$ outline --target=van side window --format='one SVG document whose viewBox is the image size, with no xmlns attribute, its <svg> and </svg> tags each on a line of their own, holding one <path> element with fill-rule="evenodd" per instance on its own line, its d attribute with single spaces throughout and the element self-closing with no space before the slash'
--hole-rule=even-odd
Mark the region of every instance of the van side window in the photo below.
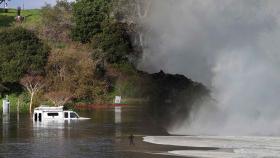
<svg viewBox="0 0 280 158">
<path fill-rule="evenodd" d="M 70 118 L 78 118 L 78 117 L 75 113 L 71 112 L 70 114 Z"/>
<path fill-rule="evenodd" d="M 50 116 L 55 117 L 53 116 L 58 116 L 60 114 L 56 113 L 49 113 L 46 115 Z"/>
<path fill-rule="evenodd" d="M 37 114 L 38 113 L 35 113 L 34 120 L 37 121 L 37 116 L 38 118 Z"/>
<path fill-rule="evenodd" d="M 64 112 L 64 118 L 68 118 L 68 112 Z"/>
<path fill-rule="evenodd" d="M 38 117 L 40 118 L 38 118 L 41 123 L 42 119 L 42 112 L 41 114 L 40 112 Z"/>
</svg>

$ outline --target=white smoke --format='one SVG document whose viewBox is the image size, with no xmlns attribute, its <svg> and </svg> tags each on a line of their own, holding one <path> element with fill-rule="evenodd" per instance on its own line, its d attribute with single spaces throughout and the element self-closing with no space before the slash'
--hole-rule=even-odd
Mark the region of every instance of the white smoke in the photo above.
<svg viewBox="0 0 280 158">
<path fill-rule="evenodd" d="M 208 86 L 212 90 L 212 95 L 218 102 L 216 106 L 218 110 L 214 111 L 206 104 L 199 109 L 194 109 L 190 118 L 183 123 L 174 125 L 170 132 L 178 134 L 198 134 L 231 135 L 280 135 L 280 51 L 280 1 L 276 0 L 226 0 L 153 0 L 149 14 L 141 21 L 145 28 L 144 40 L 145 50 L 142 61 L 139 66 L 141 69 L 148 70 L 152 72 L 162 69 L 167 72 L 172 73 L 180 73 L 185 75 Z"/>
</svg>

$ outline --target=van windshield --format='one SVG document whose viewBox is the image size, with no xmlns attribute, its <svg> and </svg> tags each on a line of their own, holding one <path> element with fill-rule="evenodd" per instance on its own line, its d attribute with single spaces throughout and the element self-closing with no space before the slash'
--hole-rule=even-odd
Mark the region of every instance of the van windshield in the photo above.
<svg viewBox="0 0 280 158">
<path fill-rule="evenodd" d="M 72 112 L 70 114 L 70 118 L 78 118 L 78 115 L 76 113 Z"/>
</svg>

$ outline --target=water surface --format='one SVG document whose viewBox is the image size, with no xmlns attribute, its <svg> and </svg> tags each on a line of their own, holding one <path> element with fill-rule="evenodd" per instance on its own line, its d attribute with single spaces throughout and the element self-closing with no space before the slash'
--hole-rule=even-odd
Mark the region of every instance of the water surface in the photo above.
<svg viewBox="0 0 280 158">
<path fill-rule="evenodd" d="M 34 123 L 28 114 L 9 114 L 11 115 L 1 117 L 0 136 L 0 157 L 18 157 L 22 158 L 39 157 L 51 157 L 55 158 L 70 157 L 86 157 L 84 158 L 93 157 L 97 158 L 110 157 L 155 157 L 146 152 L 152 149 L 145 144 L 142 144 L 142 136 L 149 135 L 166 135 L 165 131 L 157 125 L 157 123 L 139 108 L 123 108 L 121 113 L 115 114 L 114 109 L 97 110 L 88 112 L 78 112 L 80 116 L 92 118 L 90 120 L 76 121 Z M 132 146 L 129 145 L 128 136 L 134 133 L 136 145 Z"/>
</svg>

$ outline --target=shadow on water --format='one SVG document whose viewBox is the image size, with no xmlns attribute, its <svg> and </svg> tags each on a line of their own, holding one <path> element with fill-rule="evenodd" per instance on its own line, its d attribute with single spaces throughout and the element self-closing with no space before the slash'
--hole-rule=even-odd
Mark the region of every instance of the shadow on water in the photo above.
<svg viewBox="0 0 280 158">
<path fill-rule="evenodd" d="M 147 135 L 165 135 L 166 133 L 145 115 L 145 113 L 138 109 L 133 109 L 127 108 L 116 114 L 115 109 L 110 109 L 87 112 L 79 112 L 80 116 L 92 118 L 90 120 L 78 121 L 62 121 L 58 122 L 54 121 L 42 122 L 33 122 L 29 115 L 16 115 L 18 114 L 3 115 L 2 117 L 0 129 L 0 157 L 19 157 L 23 158 L 38 157 L 78 157 L 93 157 L 97 158 L 106 157 L 121 157 L 140 157 L 147 158 L 152 156 L 144 153 L 151 148 L 142 142 L 142 136 Z M 129 146 L 128 137 L 132 132 L 135 136 L 136 146 Z"/>
</svg>

